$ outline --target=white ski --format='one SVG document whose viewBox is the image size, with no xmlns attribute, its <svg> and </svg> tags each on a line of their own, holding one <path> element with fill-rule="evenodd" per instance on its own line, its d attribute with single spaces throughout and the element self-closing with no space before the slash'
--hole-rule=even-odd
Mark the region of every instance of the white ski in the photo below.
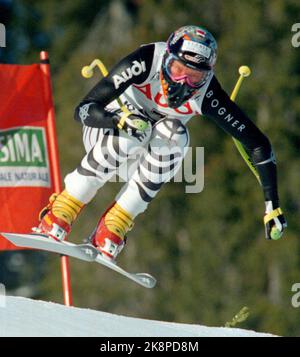
<svg viewBox="0 0 300 357">
<path fill-rule="evenodd" d="M 156 279 L 152 276 L 146 273 L 130 273 L 126 271 L 113 262 L 109 261 L 101 256 L 101 254 L 95 247 L 90 244 L 76 244 L 65 241 L 60 242 L 48 237 L 47 235 L 37 234 L 26 234 L 4 233 L 0 234 L 17 246 L 30 248 L 43 250 L 56 253 L 73 257 L 82 260 L 90 262 L 96 262 L 107 267 L 132 280 L 142 286 L 148 288 L 153 288 L 156 284 Z"/>
</svg>

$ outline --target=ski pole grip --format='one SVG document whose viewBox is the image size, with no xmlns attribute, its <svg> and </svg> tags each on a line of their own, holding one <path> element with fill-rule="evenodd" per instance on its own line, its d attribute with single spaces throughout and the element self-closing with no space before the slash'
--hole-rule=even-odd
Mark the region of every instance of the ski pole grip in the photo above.
<svg viewBox="0 0 300 357">
<path fill-rule="evenodd" d="M 240 76 L 238 80 L 230 97 L 230 98 L 233 102 L 235 100 L 241 85 L 244 78 L 250 76 L 251 72 L 250 68 L 248 66 L 244 65 L 239 67 L 239 72 Z"/>
<path fill-rule="evenodd" d="M 95 59 L 91 64 L 83 67 L 81 71 L 82 76 L 86 78 L 90 78 L 93 76 L 95 67 L 98 67 L 103 76 L 106 77 L 108 74 L 108 72 L 105 66 L 101 60 L 97 59 Z"/>
</svg>

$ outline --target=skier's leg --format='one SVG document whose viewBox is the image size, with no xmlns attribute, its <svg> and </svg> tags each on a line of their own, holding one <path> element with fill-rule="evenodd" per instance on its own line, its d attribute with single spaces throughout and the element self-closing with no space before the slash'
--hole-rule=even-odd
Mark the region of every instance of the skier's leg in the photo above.
<svg viewBox="0 0 300 357">
<path fill-rule="evenodd" d="M 121 189 L 116 198 L 116 202 L 129 212 L 134 217 L 145 211 L 148 205 L 158 193 L 163 184 L 171 180 L 175 175 L 181 166 L 184 157 L 187 151 L 189 143 L 189 134 L 187 129 L 179 120 L 163 119 L 156 124 L 153 128 L 152 137 L 148 145 L 148 152 L 141 161 L 138 167 L 127 184 Z"/>
<path fill-rule="evenodd" d="M 79 166 L 71 173 L 65 177 L 65 190 L 53 199 L 47 207 L 42 211 L 41 218 L 41 222 L 39 226 L 39 231 L 50 235 L 59 239 L 64 239 L 70 231 L 72 224 L 77 217 L 81 210 L 95 195 L 98 189 L 104 185 L 116 172 L 119 166 L 138 150 L 150 139 L 150 132 L 145 136 L 142 142 L 132 137 L 121 131 L 113 129 L 84 129 L 84 142 L 87 153 L 82 160 Z"/>
<path fill-rule="evenodd" d="M 115 175 L 120 165 L 127 161 L 128 157 L 134 155 L 137 150 L 149 140 L 150 135 L 141 142 L 134 138 L 130 137 L 125 133 L 116 129 L 93 129 L 91 130 L 87 129 L 86 134 L 84 137 L 85 146 L 88 151 L 78 167 L 71 173 L 65 177 L 65 187 L 70 194 L 86 204 L 96 195 L 98 189 L 100 188 Z M 96 137 L 96 142 L 94 146 L 90 144 Z"/>
<path fill-rule="evenodd" d="M 187 128 L 178 120 L 164 119 L 156 123 L 153 129 L 151 139 L 148 146 L 148 149 L 127 184 L 125 184 L 117 196 L 115 204 L 103 214 L 93 236 L 93 243 L 112 259 L 115 259 L 120 250 L 116 241 L 116 246 L 111 246 L 107 241 L 107 236 L 111 241 L 115 234 L 108 233 L 114 229 L 121 229 L 124 235 L 133 227 L 133 219 L 140 213 L 146 210 L 148 205 L 156 195 L 164 183 L 170 181 L 174 176 L 180 167 L 189 144 L 189 136 Z"/>
</svg>

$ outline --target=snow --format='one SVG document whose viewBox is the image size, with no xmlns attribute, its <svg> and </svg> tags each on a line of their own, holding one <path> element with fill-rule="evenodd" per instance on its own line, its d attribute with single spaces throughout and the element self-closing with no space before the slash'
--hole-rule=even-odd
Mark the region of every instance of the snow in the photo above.
<svg viewBox="0 0 300 357">
<path fill-rule="evenodd" d="M 7 296 L 5 299 L 5 304 L 0 305 L 0 337 L 27 337 L 31 336 L 42 337 L 60 337 L 64 336 L 81 337 L 87 336 L 102 337 L 211 337 L 215 336 L 230 337 L 246 337 L 273 336 L 270 334 L 266 334 L 242 329 L 218 327 L 209 327 L 198 325 L 175 323 L 141 319 L 116 315 L 109 313 L 87 309 L 66 306 L 54 303 L 29 299 L 28 298 Z"/>
</svg>

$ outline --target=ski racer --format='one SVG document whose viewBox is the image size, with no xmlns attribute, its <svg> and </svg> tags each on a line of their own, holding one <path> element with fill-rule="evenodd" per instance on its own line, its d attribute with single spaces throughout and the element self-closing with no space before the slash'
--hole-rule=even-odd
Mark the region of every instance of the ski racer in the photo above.
<svg viewBox="0 0 300 357">
<path fill-rule="evenodd" d="M 143 45 L 121 60 L 83 99 L 75 109 L 75 120 L 83 125 L 83 141 L 86 153 L 78 167 L 64 178 L 65 188 L 62 193 L 52 195 L 48 206 L 43 209 L 40 215 L 40 223 L 37 231 L 59 240 L 64 240 L 71 230 L 72 225 L 81 211 L 93 198 L 99 189 L 143 148 L 144 154 L 137 160 L 133 160 L 132 171 L 123 187 L 101 217 L 90 238 L 91 243 L 108 259 L 114 261 L 124 246 L 127 233 L 133 226 L 134 219 L 146 209 L 165 183 L 173 177 L 180 167 L 189 143 L 189 134 L 186 124 L 195 115 L 205 115 L 215 122 L 217 126 L 233 137 L 240 141 L 247 151 L 259 174 L 265 202 L 265 234 L 267 239 L 271 239 L 271 229 L 275 226 L 281 234 L 287 225 L 279 203 L 275 157 L 269 140 L 246 115 L 229 97 L 222 88 L 214 73 L 217 56 L 217 44 L 212 34 L 203 27 L 195 26 L 185 26 L 172 33 L 167 42 L 160 42 Z M 129 113 L 122 112 L 116 100 L 119 96 L 128 109 Z"/>
</svg>

